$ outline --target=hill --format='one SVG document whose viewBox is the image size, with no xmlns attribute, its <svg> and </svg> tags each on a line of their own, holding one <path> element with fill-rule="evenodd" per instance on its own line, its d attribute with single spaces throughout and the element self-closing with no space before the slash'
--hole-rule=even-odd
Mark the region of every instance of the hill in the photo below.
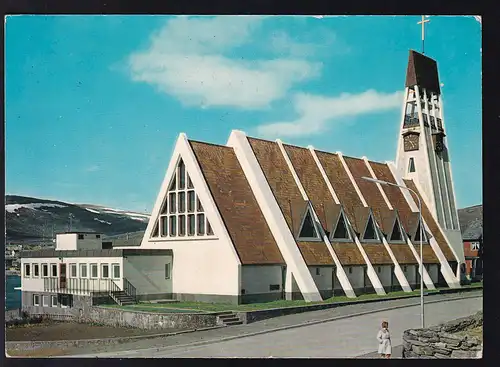
<svg viewBox="0 0 500 367">
<path fill-rule="evenodd" d="M 7 241 L 34 241 L 52 238 L 53 233 L 69 231 L 70 221 L 72 231 L 83 231 L 98 232 L 108 236 L 114 236 L 126 233 L 144 231 L 149 220 L 149 215 L 130 211 L 109 208 L 92 204 L 76 204 L 15 195 L 7 195 L 5 208 L 6 220 L 6 231 Z"/>
</svg>

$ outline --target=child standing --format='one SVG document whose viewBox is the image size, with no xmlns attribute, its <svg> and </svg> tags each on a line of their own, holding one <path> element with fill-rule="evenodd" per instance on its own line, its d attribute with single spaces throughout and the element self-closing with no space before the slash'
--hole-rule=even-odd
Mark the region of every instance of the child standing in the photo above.
<svg viewBox="0 0 500 367">
<path fill-rule="evenodd" d="M 381 358 L 390 358 L 391 356 L 392 349 L 391 344 L 390 333 L 388 329 L 388 323 L 387 321 L 383 321 L 381 325 L 381 330 L 377 333 L 377 338 L 379 342 L 378 353 L 379 353 Z"/>
</svg>

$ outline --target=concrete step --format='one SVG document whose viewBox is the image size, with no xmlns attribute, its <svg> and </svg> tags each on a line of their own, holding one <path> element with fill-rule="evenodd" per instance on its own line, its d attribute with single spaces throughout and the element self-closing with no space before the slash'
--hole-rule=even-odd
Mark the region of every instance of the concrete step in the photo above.
<svg viewBox="0 0 500 367">
<path fill-rule="evenodd" d="M 220 319 L 223 323 L 235 321 L 237 321 L 241 320 L 237 317 L 229 317 L 225 318 L 220 318 Z"/>
<path fill-rule="evenodd" d="M 237 321 L 233 321 L 225 322 L 223 323 L 228 326 L 241 325 L 243 324 L 243 321 L 239 321 L 241 320 Z"/>
<path fill-rule="evenodd" d="M 218 312 L 212 313 L 215 315 L 221 317 L 230 315 L 234 315 L 235 314 L 231 311 L 220 311 L 222 312 Z"/>
</svg>

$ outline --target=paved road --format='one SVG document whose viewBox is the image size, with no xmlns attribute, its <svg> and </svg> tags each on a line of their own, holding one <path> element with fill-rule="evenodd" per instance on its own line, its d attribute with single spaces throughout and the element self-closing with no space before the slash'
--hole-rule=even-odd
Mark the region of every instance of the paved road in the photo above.
<svg viewBox="0 0 500 367">
<path fill-rule="evenodd" d="M 175 358 L 223 357 L 260 358 L 266 357 L 289 358 L 373 358 L 377 343 L 375 337 L 381 320 L 385 319 L 389 321 L 393 344 L 395 348 L 395 358 L 400 354 L 403 330 L 420 326 L 420 313 L 418 305 L 414 306 L 384 311 L 316 324 L 224 341 L 213 341 L 209 344 L 200 345 L 184 344 L 180 340 L 169 345 L 157 345 L 151 348 L 136 350 L 130 346 L 125 350 L 110 351 L 106 353 L 91 353 L 79 356 L 86 357 L 111 357 L 126 358 L 130 357 Z M 430 326 L 446 321 L 470 315 L 482 309 L 482 297 L 454 300 L 444 297 L 443 302 L 426 304 L 426 325 Z M 259 323 L 239 326 L 242 334 L 252 332 L 252 328 L 257 329 Z M 238 327 L 212 330 L 212 333 L 219 332 L 219 339 Z M 333 310 L 329 310 L 330 317 L 334 317 Z M 272 325 L 274 319 L 266 321 Z M 300 315 L 289 315 L 297 318 Z"/>
</svg>

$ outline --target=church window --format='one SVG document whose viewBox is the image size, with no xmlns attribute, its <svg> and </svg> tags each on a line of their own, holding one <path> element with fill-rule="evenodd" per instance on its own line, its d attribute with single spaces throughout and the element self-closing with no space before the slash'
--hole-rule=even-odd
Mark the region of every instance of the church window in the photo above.
<svg viewBox="0 0 500 367">
<path fill-rule="evenodd" d="M 169 232 L 170 236 L 176 236 L 176 229 L 177 217 L 174 215 L 169 217 L 170 219 L 169 224 Z"/>
<path fill-rule="evenodd" d="M 184 236 L 186 233 L 186 219 L 185 215 L 180 215 L 179 218 L 179 236 Z"/>
<path fill-rule="evenodd" d="M 185 177 L 186 175 L 184 162 L 181 160 L 179 163 L 179 189 L 184 189 L 185 187 Z"/>
<path fill-rule="evenodd" d="M 403 267 L 403 271 L 406 272 L 407 272 L 407 266 L 406 265 Z"/>
<path fill-rule="evenodd" d="M 409 161 L 408 172 L 410 173 L 415 172 L 415 165 L 414 158 L 412 157 L 410 157 Z"/>
<path fill-rule="evenodd" d="M 195 192 L 193 191 L 188 191 L 188 210 L 189 212 L 193 212 L 194 211 L 195 203 Z"/>
<path fill-rule="evenodd" d="M 188 216 L 188 235 L 192 236 L 195 235 L 195 215 L 191 214 L 189 215 Z"/>
<path fill-rule="evenodd" d="M 184 213 L 185 211 L 186 206 L 185 199 L 186 201 L 185 194 L 186 196 L 185 192 L 179 192 L 178 196 L 179 212 Z"/>
<path fill-rule="evenodd" d="M 205 218 L 204 214 L 197 214 L 197 234 L 200 235 L 204 235 L 205 233 Z"/>
<path fill-rule="evenodd" d="M 333 234 L 332 239 L 350 239 L 349 233 L 345 219 L 344 215 L 341 211 L 337 225 Z"/>
<path fill-rule="evenodd" d="M 381 274 L 381 268 L 379 265 L 377 270 L 379 274 L 380 272 Z"/>
<path fill-rule="evenodd" d="M 161 219 L 161 236 L 167 236 L 168 234 L 168 217 L 166 216 L 162 216 Z"/>
<path fill-rule="evenodd" d="M 307 210 L 299 235 L 299 238 L 317 238 L 318 234 L 314 224 L 310 210 Z"/>
<path fill-rule="evenodd" d="M 349 267 L 348 270 L 349 274 L 352 274 L 353 270 L 352 267 Z"/>
<path fill-rule="evenodd" d="M 175 169 L 161 208 L 160 209 L 160 215 L 153 228 L 151 237 L 173 237 L 189 235 L 190 236 L 210 236 L 214 235 L 212 228 L 205 213 L 200 199 L 197 194 L 192 181 L 186 169 L 185 164 L 181 158 L 176 169 Z"/>
<path fill-rule="evenodd" d="M 377 240 L 378 238 L 377 233 L 376 235 L 376 230 L 372 216 L 370 214 L 363 238 L 365 240 Z"/>
<path fill-rule="evenodd" d="M 174 193 L 170 193 L 169 196 L 169 205 L 170 213 L 175 213 L 176 209 L 176 194 Z"/>
</svg>

